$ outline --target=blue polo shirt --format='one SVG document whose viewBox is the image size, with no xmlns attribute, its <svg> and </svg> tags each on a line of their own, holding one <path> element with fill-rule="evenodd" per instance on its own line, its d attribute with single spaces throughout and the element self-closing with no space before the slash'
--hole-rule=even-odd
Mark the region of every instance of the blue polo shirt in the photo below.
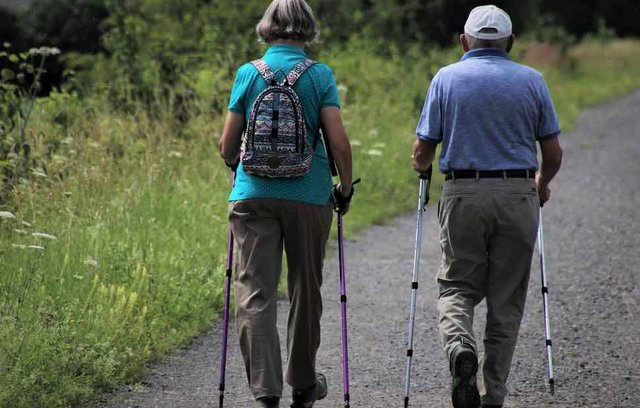
<svg viewBox="0 0 640 408">
<path fill-rule="evenodd" d="M 307 137 L 311 143 L 317 142 L 312 161 L 311 169 L 306 175 L 294 178 L 268 178 L 247 174 L 240 165 L 236 171 L 235 185 L 229 197 L 230 201 L 258 198 L 270 198 L 299 201 L 319 205 L 328 205 L 332 184 L 331 174 L 325 148 L 319 131 L 321 124 L 320 112 L 323 107 L 332 106 L 340 107 L 338 92 L 334 75 L 330 68 L 323 64 L 313 64 L 298 80 L 294 85 L 294 90 L 301 101 L 306 129 Z M 244 114 L 248 122 L 252 105 L 262 91 L 266 89 L 267 85 L 254 66 L 248 63 L 238 69 L 231 93 L 228 107 L 228 111 Z M 306 56 L 304 50 L 298 47 L 287 45 L 272 45 L 262 57 L 274 73 L 279 69 L 287 73 Z"/>
<path fill-rule="evenodd" d="M 477 49 L 466 52 L 460 61 L 442 68 L 431 81 L 416 132 L 418 138 L 442 143 L 439 167 L 441 172 L 457 169 L 490 170 L 538 169 L 536 140 L 557 136 L 560 131 L 558 120 L 547 86 L 542 75 L 532 68 L 510 61 L 507 52 L 495 49 Z"/>
</svg>

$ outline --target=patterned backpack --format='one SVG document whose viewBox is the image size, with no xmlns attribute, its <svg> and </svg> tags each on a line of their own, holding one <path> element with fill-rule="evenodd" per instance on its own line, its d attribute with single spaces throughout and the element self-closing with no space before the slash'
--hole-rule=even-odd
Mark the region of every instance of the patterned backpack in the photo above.
<svg viewBox="0 0 640 408">
<path fill-rule="evenodd" d="M 310 169 L 314 148 L 307 139 L 302 107 L 298 96 L 293 89 L 295 83 L 305 71 L 316 62 L 306 58 L 295 66 L 282 82 L 278 83 L 276 76 L 279 70 L 274 73 L 262 58 L 251 62 L 266 82 L 267 87 L 257 98 L 253 105 L 247 126 L 243 148 L 242 165 L 245 172 L 255 175 L 266 177 L 297 177 L 306 174 Z"/>
</svg>

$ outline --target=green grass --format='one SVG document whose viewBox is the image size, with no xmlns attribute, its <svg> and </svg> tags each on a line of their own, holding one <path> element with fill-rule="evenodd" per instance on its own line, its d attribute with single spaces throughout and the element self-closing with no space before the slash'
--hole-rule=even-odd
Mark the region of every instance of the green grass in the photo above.
<svg viewBox="0 0 640 408">
<path fill-rule="evenodd" d="M 230 178 L 215 149 L 222 122 L 220 116 L 200 115 L 182 126 L 160 114 L 153 118 L 142 110 L 129 114 L 111 112 L 99 98 L 81 100 L 71 95 L 60 95 L 41 101 L 28 133 L 36 154 L 47 159 L 44 174 L 20 182 L 13 205 L 1 208 L 16 213 L 16 220 L 0 219 L 0 407 L 62 407 L 91 405 L 97 391 L 140 379 L 145 363 L 184 343 L 208 327 L 220 312 L 226 239 L 226 212 Z M 374 45 L 351 43 L 344 50 L 325 52 L 317 57 L 335 70 L 344 104 L 343 115 L 353 144 L 355 176 L 363 178 L 345 222 L 348 235 L 372 224 L 389 222 L 393 216 L 414 208 L 417 197 L 417 177 L 410 167 L 410 145 L 429 80 L 439 67 L 460 57 L 458 51 L 425 50 L 416 47 L 404 53 L 392 52 L 385 58 L 373 56 Z M 640 87 L 640 42 L 620 41 L 610 44 L 589 43 L 572 50 L 560 68 L 543 68 L 565 131 L 573 125 L 581 109 Z M 52 234 L 56 240 L 31 235 L 35 232 Z M 53 154 L 46 146 L 58 145 Z M 44 249 L 20 247 L 34 244 Z"/>
</svg>

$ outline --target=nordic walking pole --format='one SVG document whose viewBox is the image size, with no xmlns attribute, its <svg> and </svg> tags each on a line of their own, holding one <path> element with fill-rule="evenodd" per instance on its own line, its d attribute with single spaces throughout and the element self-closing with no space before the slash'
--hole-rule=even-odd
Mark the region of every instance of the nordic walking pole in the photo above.
<svg viewBox="0 0 640 408">
<path fill-rule="evenodd" d="M 429 200 L 429 190 L 431 181 L 432 169 L 431 165 L 427 171 L 419 175 L 420 181 L 417 214 L 416 237 L 414 249 L 414 257 L 411 299 L 410 304 L 409 327 L 407 353 L 407 362 L 405 382 L 404 401 L 404 407 L 407 408 L 409 405 L 409 393 L 411 369 L 413 350 L 413 342 L 415 315 L 417 295 L 419 266 L 420 260 L 422 233 L 423 215 L 426 210 L 426 206 Z"/>
<path fill-rule="evenodd" d="M 228 234 L 228 241 L 225 284 L 225 299 L 223 317 L 223 335 L 221 351 L 220 377 L 219 392 L 219 408 L 223 408 L 225 386 L 226 366 L 227 349 L 228 339 L 229 310 L 230 302 L 230 290 L 232 274 L 233 260 L 233 251 L 234 237 L 230 226 L 229 225 Z M 235 179 L 235 170 L 232 183 L 233 186 Z"/>
<path fill-rule="evenodd" d="M 342 215 L 339 211 L 337 214 L 338 230 L 339 255 L 340 287 L 341 316 L 342 320 L 342 339 L 343 371 L 344 408 L 350 407 L 349 378 L 348 371 L 348 357 L 347 334 L 347 316 L 346 303 L 347 305 L 344 259 L 343 226 Z"/>
<path fill-rule="evenodd" d="M 350 408 L 349 376 L 348 359 L 347 319 L 347 314 L 346 277 L 345 272 L 344 249 L 343 227 L 342 214 L 340 206 L 334 196 L 334 209 L 337 215 L 338 233 L 339 272 L 340 284 L 340 295 L 341 309 L 342 331 L 343 379 L 344 401 L 344 408 Z M 361 181 L 358 179 L 352 183 L 352 190 L 354 185 Z"/>
<path fill-rule="evenodd" d="M 554 395 L 554 387 L 553 356 L 550 321 L 548 297 L 548 289 L 546 277 L 545 266 L 544 244 L 542 208 L 541 204 L 539 212 L 539 220 L 538 243 L 540 259 L 541 279 L 543 302 L 543 311 L 545 323 L 545 341 L 547 353 L 549 376 L 550 395 Z"/>
</svg>

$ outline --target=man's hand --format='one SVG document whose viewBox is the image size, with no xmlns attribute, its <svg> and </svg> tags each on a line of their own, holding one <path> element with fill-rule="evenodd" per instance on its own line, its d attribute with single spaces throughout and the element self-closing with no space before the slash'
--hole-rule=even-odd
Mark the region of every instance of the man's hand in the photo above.
<svg viewBox="0 0 640 408">
<path fill-rule="evenodd" d="M 540 170 L 536 175 L 536 187 L 537 185 L 540 201 L 540 205 L 543 206 L 550 198 L 550 193 L 549 184 L 559 170 L 562 162 L 562 151 L 557 136 L 544 138 L 540 142 L 540 147 L 542 159 Z"/>
<path fill-rule="evenodd" d="M 551 195 L 551 191 L 547 183 L 542 180 L 540 176 L 540 173 L 537 173 L 535 179 L 536 184 L 539 196 L 540 204 L 541 207 L 549 200 Z"/>
</svg>

